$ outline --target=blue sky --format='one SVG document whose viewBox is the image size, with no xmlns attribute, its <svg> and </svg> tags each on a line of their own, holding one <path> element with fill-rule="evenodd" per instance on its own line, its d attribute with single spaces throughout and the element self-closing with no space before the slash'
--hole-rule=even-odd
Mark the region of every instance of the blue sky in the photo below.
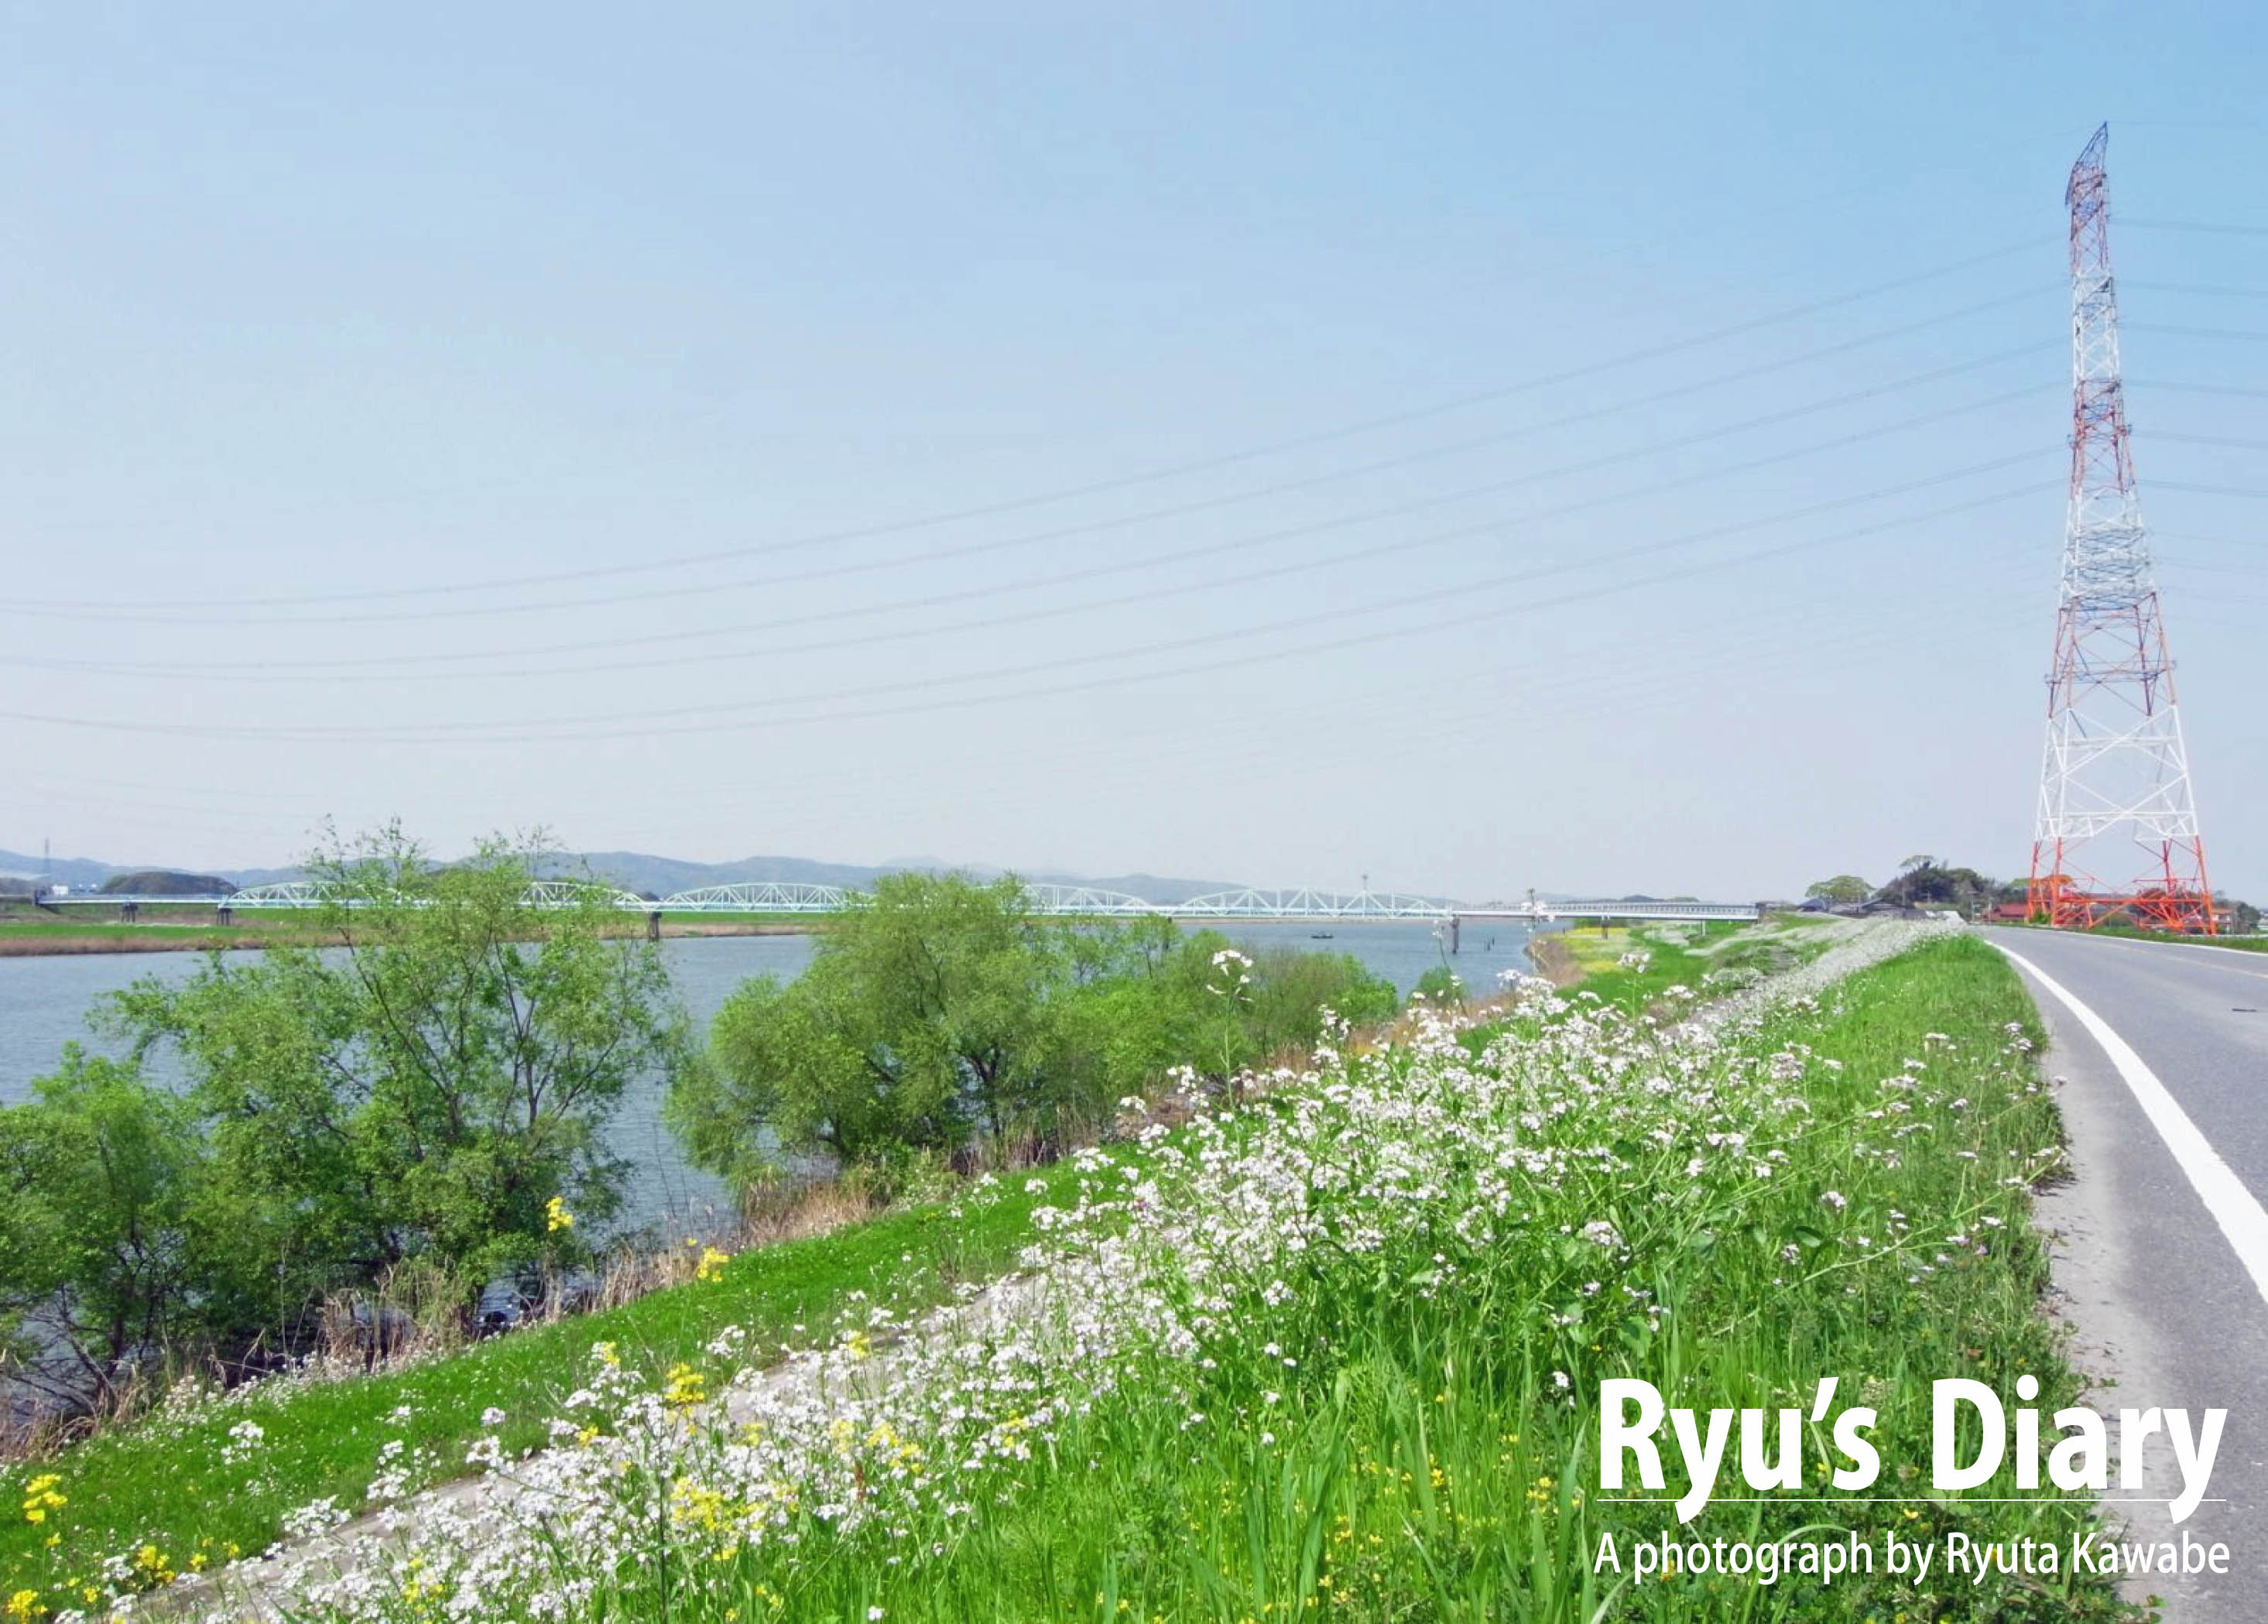
<svg viewBox="0 0 2268 1624">
<path fill-rule="evenodd" d="M 2216 879 L 2268 893 L 2268 761 L 2253 649 L 2268 606 L 2268 128 L 2258 110 L 2264 22 L 2247 7 L 1918 7 L 955 9 L 676 7 L 658 21 L 591 8 L 14 8 L 4 26 L 1 517 L 10 603 L 0 604 L 0 846 L 216 866 L 286 860 L 326 815 L 351 828 L 395 815 L 447 850 L 486 829 L 547 824 L 572 846 L 873 861 L 901 856 L 1506 896 L 1529 885 L 1769 895 L 1926 850 L 2005 875 L 2027 861 L 2061 524 L 2068 359 L 2060 189 L 2072 157 L 2106 118 L 2132 415 Z"/>
</svg>

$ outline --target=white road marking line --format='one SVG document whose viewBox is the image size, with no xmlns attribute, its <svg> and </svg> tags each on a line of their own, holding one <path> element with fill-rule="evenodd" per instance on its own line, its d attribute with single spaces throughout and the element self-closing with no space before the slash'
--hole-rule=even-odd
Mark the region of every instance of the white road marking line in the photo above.
<svg viewBox="0 0 2268 1624">
<path fill-rule="evenodd" d="M 2146 943 L 2128 938 L 2112 937 L 2092 937 L 2087 938 L 2102 944 L 2124 947 L 2146 953 L 2154 953 L 2161 947 L 2183 948 L 2215 952 L 2257 959 L 2263 959 L 2264 955 L 2240 949 L 2217 948 L 2203 944 L 2176 943 Z M 2234 964 L 2214 966 L 2227 972 L 2244 975 L 2255 979 L 2268 980 L 2268 972 L 2239 968 Z"/>
<path fill-rule="evenodd" d="M 1999 950 L 2067 1008 L 2106 1053 L 2250 1275 L 2264 1302 L 2268 1302 L 2268 1214 L 2135 1051 L 2102 1018 L 2037 966 L 2003 945 Z"/>
</svg>

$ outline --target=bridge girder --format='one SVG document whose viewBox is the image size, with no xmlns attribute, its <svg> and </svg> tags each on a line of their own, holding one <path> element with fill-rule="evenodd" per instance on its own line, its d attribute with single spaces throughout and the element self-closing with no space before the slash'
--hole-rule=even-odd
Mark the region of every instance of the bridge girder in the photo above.
<svg viewBox="0 0 2268 1624">
<path fill-rule="evenodd" d="M 1761 915 L 1759 905 L 1698 901 L 1633 901 L 1610 899 L 1472 905 L 1398 893 L 1339 893 L 1308 888 L 1223 890 L 1170 904 L 1100 887 L 1042 882 L 1025 887 L 1032 912 L 1047 917 L 1132 918 L 1160 916 L 1189 920 L 1444 922 L 1454 918 L 1534 921 L 1616 918 L 1667 921 L 1754 920 Z M 737 912 L 820 916 L 843 912 L 868 900 L 866 893 L 831 885 L 783 882 L 745 882 L 691 889 L 654 900 L 608 885 L 550 878 L 530 885 L 526 900 L 539 908 L 585 906 L 593 900 L 623 911 L 710 913 Z M 298 880 L 248 887 L 224 898 L 122 898 L 95 893 L 55 898 L 59 903 L 173 902 L 252 909 L 317 908 L 334 903 L 365 907 L 364 900 L 330 897 L 317 882 Z"/>
<path fill-rule="evenodd" d="M 781 882 L 742 882 L 727 885 L 707 886 L 674 893 L 651 906 L 665 912 L 757 912 L 798 914 L 838 913 L 850 907 L 856 893 L 831 885 Z"/>
<path fill-rule="evenodd" d="M 1396 893 L 1321 892 L 1312 889 L 1263 891 L 1248 888 L 1209 893 L 1172 906 L 1168 911 L 1178 917 L 1307 920 L 1394 919 L 1438 921 L 1455 916 L 1456 908 L 1437 900 Z"/>
</svg>

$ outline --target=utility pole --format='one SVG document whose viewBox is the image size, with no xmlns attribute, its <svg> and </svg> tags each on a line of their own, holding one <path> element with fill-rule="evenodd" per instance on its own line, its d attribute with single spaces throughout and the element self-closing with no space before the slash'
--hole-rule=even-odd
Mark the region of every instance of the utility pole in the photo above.
<svg viewBox="0 0 2268 1624">
<path fill-rule="evenodd" d="M 2071 472 L 2053 667 L 2048 680 L 2048 721 L 2028 896 L 2029 912 L 2058 928 L 2088 928 L 2117 910 L 2154 929 L 2213 933 L 2213 912 L 2161 607 L 2137 492 L 2124 398 L 2108 232 L 2105 125 L 2094 135 L 2072 170 L 2066 191 L 2073 290 L 2073 396 Z"/>
</svg>

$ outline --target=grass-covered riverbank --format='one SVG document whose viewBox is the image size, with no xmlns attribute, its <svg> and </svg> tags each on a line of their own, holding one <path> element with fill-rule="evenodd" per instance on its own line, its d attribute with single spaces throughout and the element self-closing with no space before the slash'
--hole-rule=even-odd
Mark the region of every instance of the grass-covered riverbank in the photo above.
<svg viewBox="0 0 2268 1624">
<path fill-rule="evenodd" d="M 1729 922 L 1654 922 L 1580 924 L 1531 938 L 1529 957 L 1556 984 L 1580 987 L 1609 1002 L 1629 1003 L 1659 996 L 1675 986 L 1710 994 L 1807 962 L 1822 952 L 1838 934 L 1837 925 L 1818 915 L 1780 913 L 1751 924 Z"/>
<path fill-rule="evenodd" d="M 2131 940 L 2197 946 L 2216 947 L 2256 952 L 2268 952 L 2268 935 L 2222 935 L 2208 937 L 2194 934 L 2146 930 L 2128 926 L 2106 925 L 2095 927 L 2088 934 Z M 2025 925 L 2018 928 L 2047 928 Z"/>
<path fill-rule="evenodd" d="M 318 1500 L 360 1509 L 380 1476 L 397 1473 L 395 1493 L 462 1475 L 468 1448 L 492 1432 L 515 1452 L 546 1441 L 545 1418 L 580 1381 L 594 1341 L 611 1343 L 625 1367 L 658 1381 L 734 1326 L 755 1349 L 801 1340 L 868 1296 L 914 1312 L 1010 1266 L 1030 1237 L 1031 1209 L 1074 1187 L 1069 1165 L 1012 1181 L 987 1197 L 918 1206 L 818 1236 L 747 1251 L 689 1284 L 662 1290 L 613 1310 L 529 1327 L 459 1353 L 372 1376 L 310 1381 L 283 1379 L 108 1431 L 50 1457 L 0 1471 L 0 1502 L 13 1503 L 33 1478 L 54 1474 L 63 1504 L 43 1507 L 40 1519 L 0 1518 L 0 1597 L 32 1588 L 49 1607 L 87 1605 L 85 1588 L 125 1561 L 135 1589 L 160 1565 L 179 1575 L 265 1548 L 278 1538 L 288 1513 Z M 247 1426 L 258 1429 L 256 1448 L 245 1445 Z M 399 1440 L 402 1449 L 385 1458 L 383 1443 Z"/>
<path fill-rule="evenodd" d="M 123 1434 L 57 1462 L 56 1555 L 26 1526 L 1 1546 L 11 1573 L 52 1583 L 101 1549 L 131 1564 L 138 1511 L 166 1472 L 181 1517 L 161 1553 L 178 1569 L 243 1479 L 274 1475 L 354 1510 L 389 1442 L 453 1463 L 490 1401 L 503 1459 L 556 1415 L 562 1448 L 510 1469 L 524 1493 L 458 1522 L 413 1519 L 409 1552 L 305 1605 L 362 1617 L 505 1616 L 949 1620 L 1038 1617 L 1466 1619 L 2113 1618 L 2118 1607 L 2102 1582 L 2068 1573 L 1940 1591 L 1875 1571 L 1836 1583 L 1691 1576 L 1639 1585 L 1592 1569 L 1599 1540 L 1678 1530 L 1668 1507 L 1598 1493 L 1594 1393 L 1607 1376 L 1644 1376 L 1675 1406 L 1801 1406 L 1826 1375 L 1877 1409 L 1884 1478 L 1865 1496 L 1720 1501 L 1680 1534 L 1759 1539 L 1825 1529 L 2063 1539 L 2094 1515 L 2081 1498 L 2015 1488 L 2010 1473 L 1962 1497 L 1928 1488 L 1927 1384 L 1937 1376 L 2041 1377 L 2046 1409 L 2076 1392 L 2036 1302 L 2046 1264 L 2029 1226 L 2029 1184 L 2057 1167 L 2058 1123 L 2029 1051 L 2039 1030 L 2014 974 L 1977 941 L 1932 941 L 1762 1025 L 1718 1035 L 1664 1026 L 1653 962 L 1609 998 L 1536 1003 L 1491 1034 L 1436 1032 L 1296 1081 L 1248 1109 L 1081 1162 L 953 1227 L 974 1275 L 1032 1242 L 1056 1290 L 1014 1322 L 893 1355 L 867 1344 L 860 1312 L 828 1325 L 821 1310 L 925 1266 L 919 1217 L 741 1258 L 726 1278 L 633 1304 L 637 1335 L 579 1319 L 386 1382 L 437 1383 L 399 1423 L 388 1393 L 291 1395 L 240 1461 L 220 1460 L 232 1409 L 195 1422 L 195 1437 Z M 819 1267 L 792 1318 L 822 1348 L 803 1378 L 783 1386 L 747 1377 L 725 1319 L 745 1326 L 744 1349 L 782 1341 L 781 1276 Z M 1817 1429 L 1799 1444 L 1808 1482 L 1830 1459 Z M 287 1465 L 286 1436 L 336 1478 Z M 477 1393 L 471 1370 L 526 1363 Z M 732 1391 L 730 1415 L 690 1400 Z"/>
</svg>

